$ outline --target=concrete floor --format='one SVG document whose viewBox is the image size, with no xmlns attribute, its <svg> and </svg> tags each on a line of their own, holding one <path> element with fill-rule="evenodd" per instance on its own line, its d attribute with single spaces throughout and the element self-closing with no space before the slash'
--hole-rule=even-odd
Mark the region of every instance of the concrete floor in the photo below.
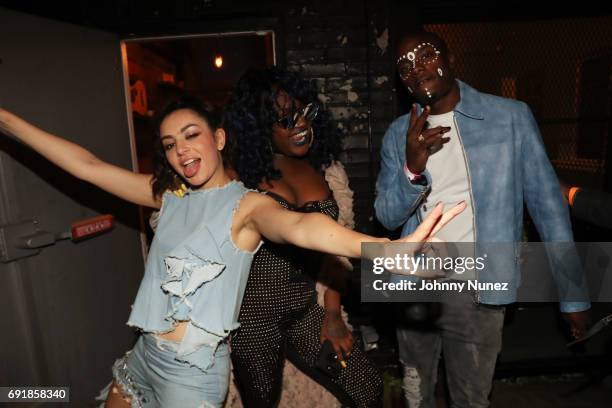
<svg viewBox="0 0 612 408">
<path fill-rule="evenodd" d="M 498 380 L 494 381 L 491 399 L 491 408 L 612 408 L 612 376 L 593 384 L 589 384 L 589 379 L 580 373 L 571 375 L 526 377 Z M 397 381 L 386 389 L 383 408 L 405 408 L 402 392 Z M 437 392 L 437 408 L 450 408 L 443 386 L 439 386 Z"/>
<path fill-rule="evenodd" d="M 568 339 L 556 305 L 529 305 L 525 307 L 516 307 L 508 313 L 504 333 L 502 353 L 499 358 L 491 398 L 491 408 L 612 408 L 612 329 L 607 329 L 582 347 L 571 349 L 566 348 Z M 368 353 L 377 366 L 386 373 L 385 408 L 404 408 L 404 402 L 393 325 L 391 321 L 378 327 L 380 338 L 377 349 Z M 443 376 L 441 377 L 437 393 L 438 399 L 438 408 L 448 408 Z M 611 305 L 594 305 L 594 320 L 610 312 Z M 371 316 L 382 318 L 394 314 L 375 309 Z"/>
<path fill-rule="evenodd" d="M 575 408 L 612 408 L 612 376 L 607 377 L 601 381 L 593 384 L 588 384 L 589 380 L 583 375 L 524 378 L 501 380 L 495 380 L 491 402 L 492 408 Z"/>
</svg>

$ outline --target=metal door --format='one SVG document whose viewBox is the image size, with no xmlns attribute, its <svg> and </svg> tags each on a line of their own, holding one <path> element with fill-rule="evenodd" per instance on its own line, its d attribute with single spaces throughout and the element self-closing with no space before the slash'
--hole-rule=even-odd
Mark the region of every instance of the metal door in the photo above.
<svg viewBox="0 0 612 408">
<path fill-rule="evenodd" d="M 112 197 L 64 173 L 28 149 L 0 135 L 0 225 L 36 218 L 41 228 L 53 232 L 69 230 L 70 222 L 104 213 L 115 214 L 116 226 L 111 232 L 77 244 L 65 240 L 45 249 L 39 255 L 0 266 L 0 386 L 53 385 L 70 387 L 71 406 L 92 405 L 95 394 L 110 380 L 112 361 L 131 347 L 134 338 L 133 331 L 125 325 L 143 270 L 137 208 Z M 43 128 L 81 144 L 103 159 L 128 168 L 132 165 L 119 40 L 116 35 L 6 10 L 0 8 L 0 103 Z"/>
</svg>

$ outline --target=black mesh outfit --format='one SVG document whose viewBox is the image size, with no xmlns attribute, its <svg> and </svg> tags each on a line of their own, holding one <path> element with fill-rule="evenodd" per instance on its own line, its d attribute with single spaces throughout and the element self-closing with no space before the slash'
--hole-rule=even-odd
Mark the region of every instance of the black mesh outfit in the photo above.
<svg viewBox="0 0 612 408">
<path fill-rule="evenodd" d="M 288 358 L 293 364 L 332 393 L 343 405 L 355 407 L 371 407 L 381 405 L 383 388 L 380 374 L 355 342 L 346 366 L 338 378 L 328 377 L 315 367 L 320 348 L 320 331 L 325 312 L 318 304 L 314 281 L 301 272 L 307 258 L 312 259 L 315 254 L 289 245 L 281 245 L 266 241 L 253 260 L 239 317 L 240 327 L 231 339 L 231 353 L 235 378 L 245 407 L 275 407 L 280 397 L 284 359 Z M 279 196 L 267 192 L 289 210 L 304 212 L 320 212 L 337 220 L 339 212 L 337 204 L 333 198 L 310 202 L 301 207 L 295 207 Z"/>
</svg>

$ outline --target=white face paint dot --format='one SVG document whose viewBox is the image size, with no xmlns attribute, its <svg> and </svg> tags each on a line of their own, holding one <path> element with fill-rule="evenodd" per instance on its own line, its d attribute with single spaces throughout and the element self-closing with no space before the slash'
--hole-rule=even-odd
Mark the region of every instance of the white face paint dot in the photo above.
<svg viewBox="0 0 612 408">
<path fill-rule="evenodd" d="M 440 77 L 443 77 L 443 72 L 441 68 L 437 68 L 437 72 Z"/>
<path fill-rule="evenodd" d="M 424 55 L 419 56 L 419 60 L 422 65 L 430 64 L 438 59 L 440 52 L 434 45 L 428 42 L 423 42 L 415 47 L 412 51 L 406 53 L 400 56 L 395 64 L 399 64 L 406 60 L 411 63 L 412 67 L 401 67 L 406 73 L 399 75 L 403 78 L 410 74 L 411 70 L 416 68 L 417 60 L 417 53 L 424 47 L 430 47 L 435 54 L 435 57 L 428 53 Z"/>
<path fill-rule="evenodd" d="M 407 86 L 407 90 L 411 93 L 413 93 L 413 91 L 411 87 Z"/>
</svg>

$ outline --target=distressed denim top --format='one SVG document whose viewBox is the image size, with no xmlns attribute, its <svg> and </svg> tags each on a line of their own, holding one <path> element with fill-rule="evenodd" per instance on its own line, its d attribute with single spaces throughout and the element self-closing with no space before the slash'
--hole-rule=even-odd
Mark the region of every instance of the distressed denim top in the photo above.
<svg viewBox="0 0 612 408">
<path fill-rule="evenodd" d="M 171 331 L 175 321 L 189 321 L 186 331 L 178 349 L 176 359 L 205 370 L 211 366 L 217 345 L 239 326 L 237 319 L 254 253 L 237 248 L 231 238 L 231 226 L 233 215 L 241 199 L 248 190 L 240 182 L 231 182 L 222 187 L 188 192 L 182 199 L 171 193 L 164 194 L 156 231 L 146 262 L 145 272 L 128 323 L 146 332 L 163 333 Z"/>
</svg>

